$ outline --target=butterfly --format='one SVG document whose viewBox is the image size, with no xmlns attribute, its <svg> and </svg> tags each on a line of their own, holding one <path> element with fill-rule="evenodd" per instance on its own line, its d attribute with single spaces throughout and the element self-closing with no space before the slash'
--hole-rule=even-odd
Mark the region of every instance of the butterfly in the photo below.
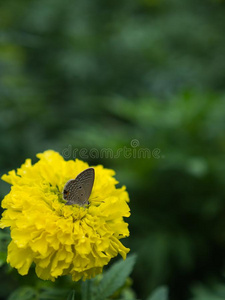
<svg viewBox="0 0 225 300">
<path fill-rule="evenodd" d="M 76 204 L 80 206 L 88 205 L 89 203 L 88 199 L 89 199 L 93 187 L 95 175 L 94 168 L 89 168 L 85 170 L 78 174 L 76 178 L 68 181 L 65 185 L 63 189 L 63 199 L 67 201 L 66 205 L 71 205 Z"/>
</svg>

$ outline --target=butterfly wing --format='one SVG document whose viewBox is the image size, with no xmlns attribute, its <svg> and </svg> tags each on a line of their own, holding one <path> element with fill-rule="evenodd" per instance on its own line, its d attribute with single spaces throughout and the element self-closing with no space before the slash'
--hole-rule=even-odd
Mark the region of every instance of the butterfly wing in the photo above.
<svg viewBox="0 0 225 300">
<path fill-rule="evenodd" d="M 77 204 L 81 206 L 88 204 L 88 200 L 90 196 L 92 189 L 94 181 L 94 177 L 95 173 L 93 168 L 89 168 L 78 174 L 78 175 L 75 179 L 71 180 L 68 181 L 65 185 L 63 191 L 63 195 L 64 199 L 68 201 L 66 204 L 69 205 L 73 204 Z"/>
</svg>

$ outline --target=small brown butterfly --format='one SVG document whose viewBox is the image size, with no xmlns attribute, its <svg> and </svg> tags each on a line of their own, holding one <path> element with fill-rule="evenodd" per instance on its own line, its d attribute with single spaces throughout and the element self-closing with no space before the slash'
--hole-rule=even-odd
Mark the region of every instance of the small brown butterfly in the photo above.
<svg viewBox="0 0 225 300">
<path fill-rule="evenodd" d="M 71 205 L 76 204 L 80 206 L 83 206 L 89 204 L 88 200 L 90 196 L 93 187 L 94 181 L 95 173 L 93 168 L 89 168 L 85 170 L 78 174 L 76 178 L 68 181 L 65 185 L 63 189 L 63 196 L 64 200 L 68 200 L 67 201 L 66 205 Z"/>
</svg>

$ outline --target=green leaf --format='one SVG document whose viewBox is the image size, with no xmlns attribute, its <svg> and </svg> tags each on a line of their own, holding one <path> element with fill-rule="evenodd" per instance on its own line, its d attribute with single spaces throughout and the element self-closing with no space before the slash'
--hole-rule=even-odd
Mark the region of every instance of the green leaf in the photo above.
<svg viewBox="0 0 225 300">
<path fill-rule="evenodd" d="M 146 299 L 149 300 L 168 300 L 168 288 L 166 286 L 162 286 L 160 287 L 153 291 L 153 293 Z"/>
<path fill-rule="evenodd" d="M 205 285 L 200 284 L 193 287 L 192 290 L 193 297 L 190 299 L 195 300 L 224 300 L 225 298 L 225 287 L 224 283 L 215 283 L 211 284 Z"/>
<path fill-rule="evenodd" d="M 75 290 L 72 290 L 69 295 L 68 294 L 67 300 L 75 300 Z"/>
<path fill-rule="evenodd" d="M 31 300 L 36 299 L 37 295 L 37 291 L 31 287 L 23 287 L 16 290 L 9 296 L 8 300 Z"/>
<path fill-rule="evenodd" d="M 82 296 L 82 300 L 92 300 L 92 296 L 94 295 L 92 295 L 93 287 L 92 289 L 93 285 L 93 280 L 87 280 L 83 282 L 82 283 L 81 290 Z"/>
<path fill-rule="evenodd" d="M 103 274 L 103 277 L 98 286 L 96 290 L 96 294 L 94 295 L 93 300 L 102 300 L 110 296 L 122 286 L 132 271 L 136 259 L 136 255 L 131 255 L 125 260 L 121 260 L 113 265 L 108 271 Z"/>
<path fill-rule="evenodd" d="M 66 298 L 68 294 L 68 289 L 64 289 L 48 288 L 44 288 L 44 289 L 40 291 L 38 299 L 41 300 L 57 300 L 66 299 Z"/>
</svg>

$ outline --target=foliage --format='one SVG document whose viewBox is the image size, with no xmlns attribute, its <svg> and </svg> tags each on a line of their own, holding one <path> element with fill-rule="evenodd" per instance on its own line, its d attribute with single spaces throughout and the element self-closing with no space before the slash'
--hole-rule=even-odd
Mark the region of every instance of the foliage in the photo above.
<svg viewBox="0 0 225 300">
<path fill-rule="evenodd" d="M 171 299 L 178 300 L 210 298 L 212 289 L 207 279 L 219 280 L 224 272 L 225 228 L 224 214 L 225 210 L 224 124 L 225 76 L 224 1 L 171 0 L 107 1 L 75 1 L 49 0 L 13 1 L 1 1 L 0 36 L 0 135 L 1 153 L 0 157 L 1 175 L 17 167 L 29 156 L 35 162 L 35 154 L 50 148 L 65 154 L 65 149 L 80 150 L 65 158 L 72 159 L 74 155 L 93 164 L 101 163 L 106 167 L 116 169 L 118 181 L 125 183 L 130 194 L 132 215 L 130 223 L 131 237 L 127 243 L 128 247 L 139 256 L 132 276 L 133 285 L 137 298 L 144 299 L 158 286 L 165 285 L 169 287 Z M 38 284 L 32 272 L 26 277 L 21 278 L 4 263 L 4 254 L 0 254 L 1 270 L 0 279 L 0 297 L 6 299 L 10 292 L 21 286 L 34 286 Z M 80 149 L 86 150 L 109 148 L 113 151 L 113 158 L 96 155 L 81 157 Z M 150 149 L 151 158 L 134 156 L 140 148 Z M 8 191 L 8 185 L 0 182 L 0 191 L 2 198 Z M 132 150 L 132 158 L 124 157 L 124 146 Z M 56 287 L 67 288 L 68 282 L 58 281 Z M 201 293 L 195 289 L 197 282 L 203 287 Z M 122 149 L 118 158 L 114 157 L 118 149 Z M 0 245 L 6 247 L 7 238 Z"/>
<path fill-rule="evenodd" d="M 213 282 L 208 282 L 207 286 L 202 284 L 195 285 L 192 290 L 193 290 L 193 296 L 192 300 L 221 300 L 225 299 L 225 285 L 223 281 L 223 283 Z"/>
<path fill-rule="evenodd" d="M 167 300 L 168 298 L 168 289 L 166 287 L 162 286 L 158 288 L 154 291 L 153 291 L 152 295 L 149 296 L 147 300 Z"/>
<path fill-rule="evenodd" d="M 130 274 L 133 268 L 135 261 L 135 255 L 130 255 L 125 261 L 121 260 L 117 262 L 107 271 L 101 275 L 97 276 L 95 279 L 87 280 L 82 283 L 82 288 L 80 292 L 71 288 L 73 288 L 74 283 L 70 282 L 70 287 L 66 288 L 44 287 L 43 285 L 37 288 L 29 286 L 24 286 L 19 288 L 12 293 L 8 299 L 9 300 L 59 300 L 63 299 L 72 300 L 76 299 L 87 300 L 97 300 L 112 299 L 110 296 L 113 296 L 113 299 L 129 300 L 135 300 L 135 297 L 124 297 L 125 293 L 123 292 L 129 291 L 129 287 L 126 283 L 127 278 Z M 121 289 L 118 291 L 119 287 Z"/>
<path fill-rule="evenodd" d="M 128 257 L 125 261 L 121 261 L 114 264 L 104 275 L 97 288 L 95 287 L 96 292 L 92 294 L 95 294 L 92 300 L 103 300 L 107 298 L 117 291 L 125 282 L 127 278 L 130 274 L 133 268 L 135 261 L 135 256 L 133 255 Z M 88 298 L 83 300 L 91 299 L 89 296 Z"/>
</svg>

